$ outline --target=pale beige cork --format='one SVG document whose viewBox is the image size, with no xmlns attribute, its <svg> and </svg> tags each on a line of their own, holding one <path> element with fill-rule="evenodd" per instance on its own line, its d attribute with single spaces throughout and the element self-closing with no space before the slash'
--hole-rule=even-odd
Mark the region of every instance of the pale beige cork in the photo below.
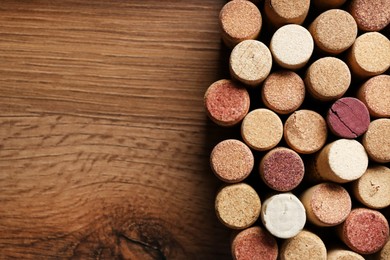
<svg viewBox="0 0 390 260">
<path fill-rule="evenodd" d="M 355 19 L 357 23 L 360 30 L 365 31 L 379 31 L 385 28 L 390 22 L 390 1 L 386 0 L 353 0 L 350 5 L 350 12 Z"/>
<path fill-rule="evenodd" d="M 310 0 L 265 0 L 264 7 L 264 11 L 269 21 L 276 27 L 280 27 L 286 24 L 302 24 L 307 16 L 310 6 Z"/>
<path fill-rule="evenodd" d="M 374 161 L 381 163 L 386 163 L 390 162 L 390 119 L 385 118 L 381 118 L 371 122 L 367 131 L 363 136 L 363 144 L 370 158 Z"/>
<path fill-rule="evenodd" d="M 280 260 L 299 260 L 306 259 L 327 260 L 327 252 L 326 247 L 323 241 L 315 234 L 307 230 L 303 230 L 295 236 L 284 241 L 283 242 L 280 251 Z"/>
<path fill-rule="evenodd" d="M 288 114 L 293 112 L 299 108 L 303 102 L 305 95 L 305 85 L 303 81 L 299 75 L 292 71 L 285 70 L 282 70 L 271 73 L 266 79 L 263 84 L 261 91 L 262 99 L 264 104 L 270 109 L 280 114 Z"/>
<path fill-rule="evenodd" d="M 256 86 L 260 84 L 269 74 L 271 70 L 272 64 L 272 57 L 271 53 L 266 45 L 259 41 L 253 40 L 245 40 L 235 46 L 231 53 L 229 63 L 230 72 L 232 77 L 245 84 L 252 86 Z"/>
<path fill-rule="evenodd" d="M 364 174 L 357 180 L 352 183 L 352 187 L 353 193 L 357 200 L 366 206 L 371 208 L 378 209 L 384 208 L 390 205 L 390 169 L 384 166 L 377 165 L 368 168 Z"/>
<path fill-rule="evenodd" d="M 224 42 L 228 47 L 232 48 L 241 41 L 251 39 L 256 39 L 260 33 L 262 25 L 262 17 L 260 12 L 256 5 L 249 1 L 243 0 L 236 0 L 226 3 L 221 10 L 219 16 L 219 21 L 222 33 L 222 38 Z"/>
<path fill-rule="evenodd" d="M 346 1 L 347 0 L 312 0 L 313 5 L 318 9 L 323 9 L 321 10 L 327 9 L 338 8 L 342 6 Z"/>
<path fill-rule="evenodd" d="M 260 151 L 265 151 L 273 148 L 279 143 L 282 138 L 283 134 L 283 125 L 281 120 L 277 114 L 272 111 L 268 109 L 261 108 L 252 111 L 246 115 L 241 125 L 241 134 L 243 139 L 247 145 L 253 149 Z"/>
<path fill-rule="evenodd" d="M 361 177 L 367 169 L 368 165 L 368 156 L 363 146 L 358 141 L 349 139 L 339 139 L 326 145 L 315 158 L 316 170 L 322 179 L 338 183 L 344 183 L 353 181 Z"/>
<path fill-rule="evenodd" d="M 357 94 L 357 96 L 367 107 L 371 116 L 376 117 L 390 117 L 390 75 L 377 75 L 379 76 L 372 77 L 361 86 Z"/>
<path fill-rule="evenodd" d="M 343 10 L 337 9 L 333 9 L 322 13 L 313 21 L 309 28 L 309 30 L 313 37 L 315 43 L 318 48 L 323 51 L 331 54 L 336 55 L 348 49 L 354 42 L 357 36 L 358 30 L 357 25 L 353 17 L 347 12 Z"/>
<path fill-rule="evenodd" d="M 259 197 L 256 191 L 252 187 L 247 184 L 243 183 L 237 183 L 239 184 L 234 184 L 223 187 L 218 193 L 216 197 L 215 204 L 215 208 L 217 216 L 221 222 L 228 227 L 234 229 L 243 229 L 248 227 L 252 225 L 258 218 L 260 214 L 261 206 L 261 202 Z"/>
<path fill-rule="evenodd" d="M 293 24 L 288 24 L 278 29 L 271 38 L 270 47 L 271 52 L 276 63 L 280 66 L 284 68 L 293 70 L 301 68 L 306 65 L 310 58 L 313 52 L 314 46 L 314 42 L 312 37 L 309 31 L 305 28 L 299 25 Z"/>
<path fill-rule="evenodd" d="M 284 127 L 284 137 L 289 147 L 299 153 L 306 154 L 310 154 L 316 152 L 322 148 L 325 144 L 327 137 L 327 128 L 325 119 L 318 113 L 310 110 L 298 110 L 291 114 L 285 122 Z"/>
<path fill-rule="evenodd" d="M 348 89 L 351 83 L 351 74 L 349 69 L 345 62 L 337 58 L 333 57 L 325 57 L 319 59 L 310 65 L 306 72 L 305 78 L 305 82 L 308 92 L 316 99 L 323 101 L 330 101 L 335 100 L 343 96 Z"/>
<path fill-rule="evenodd" d="M 378 75 L 384 73 L 390 66 L 390 41 L 385 36 L 380 33 L 376 32 L 370 32 L 362 35 L 357 38 L 348 53 L 347 61 L 350 68 L 353 73 L 357 76 L 361 78 Z"/>
<path fill-rule="evenodd" d="M 329 250 L 328 251 L 327 256 L 327 260 L 365 260 L 364 257 L 357 253 L 353 251 L 339 248 L 334 248 Z"/>
<path fill-rule="evenodd" d="M 390 240 L 388 240 L 384 247 L 376 254 L 375 253 L 374 259 L 377 260 L 389 260 L 390 258 Z"/>
<path fill-rule="evenodd" d="M 322 183 L 311 187 L 303 192 L 300 197 L 300 199 L 305 207 L 308 220 L 315 225 L 324 227 L 335 226 L 343 222 L 351 211 L 352 204 L 350 196 L 346 189 L 340 185 L 333 183 Z"/>
</svg>

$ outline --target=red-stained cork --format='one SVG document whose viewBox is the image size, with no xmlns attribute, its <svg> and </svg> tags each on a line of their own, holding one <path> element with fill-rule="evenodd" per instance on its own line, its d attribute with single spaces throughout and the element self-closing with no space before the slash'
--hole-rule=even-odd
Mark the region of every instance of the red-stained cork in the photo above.
<svg viewBox="0 0 390 260">
<path fill-rule="evenodd" d="M 239 233 L 233 240 L 232 245 L 232 253 L 233 259 L 238 260 L 276 260 L 278 255 L 278 246 L 274 237 L 264 229 L 260 227 L 256 226 L 244 230 Z"/>
<path fill-rule="evenodd" d="M 345 221 L 340 227 L 339 234 L 344 243 L 354 251 L 361 254 L 371 254 L 376 252 L 383 248 L 389 237 L 389 226 L 385 217 L 378 211 L 365 208 L 357 208 L 351 211 L 351 212 Z"/>
<path fill-rule="evenodd" d="M 332 105 L 328 112 L 327 117 L 327 122 L 329 127 L 333 134 L 343 138 L 355 138 L 364 134 L 367 130 L 369 126 L 370 122 L 370 117 L 369 112 L 367 108 L 364 103 L 359 100 L 355 98 L 350 97 L 346 97 L 338 100 Z"/>
<path fill-rule="evenodd" d="M 350 12 L 355 19 L 357 23 L 360 30 L 367 31 L 378 31 L 384 29 L 390 22 L 390 1 L 386 0 L 353 0 L 350 5 Z"/>
<path fill-rule="evenodd" d="M 232 126 L 240 122 L 245 116 L 248 113 L 250 104 L 250 98 L 247 90 L 242 86 L 230 80 L 224 79 L 217 81 L 210 85 L 205 94 L 204 99 L 205 108 L 208 115 L 212 121 L 221 126 Z"/>
<path fill-rule="evenodd" d="M 266 184 L 266 185 L 275 190 L 284 192 L 286 191 L 290 191 L 298 186 L 301 182 L 303 178 L 304 174 L 304 164 L 300 156 L 294 151 L 290 149 L 282 147 L 278 147 L 270 151 L 265 155 L 261 161 L 259 169 L 260 175 L 262 179 Z"/>
</svg>

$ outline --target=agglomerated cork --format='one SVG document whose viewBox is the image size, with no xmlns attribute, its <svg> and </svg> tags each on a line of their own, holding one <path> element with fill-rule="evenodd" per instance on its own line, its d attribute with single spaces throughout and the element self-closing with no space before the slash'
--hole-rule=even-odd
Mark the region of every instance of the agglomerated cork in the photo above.
<svg viewBox="0 0 390 260">
<path fill-rule="evenodd" d="M 390 117 L 390 75 L 379 75 L 369 79 L 360 88 L 358 92 L 357 97 L 365 104 L 369 111 L 371 116 L 376 117 Z"/>
<path fill-rule="evenodd" d="M 261 108 L 254 110 L 247 114 L 243 121 L 241 125 L 241 134 L 244 141 L 247 145 L 253 149 L 260 151 L 265 151 L 273 148 L 279 143 L 282 138 L 283 134 L 283 125 L 281 120 L 277 114 L 272 111 L 268 109 Z"/>
<path fill-rule="evenodd" d="M 330 129 L 332 133 L 339 137 L 344 138 L 355 138 L 360 136 L 366 132 L 368 128 L 370 123 L 370 119 L 369 112 L 366 106 L 358 99 L 350 97 L 345 97 L 340 99 L 339 99 L 334 103 L 332 105 L 328 111 L 327 116 L 327 122 Z"/>
<path fill-rule="evenodd" d="M 303 228 L 306 222 L 305 208 L 297 197 L 291 193 L 281 193 L 270 197 L 264 201 L 261 212 L 261 219 L 263 224 L 270 233 L 276 237 L 284 239 L 290 238 L 296 236 Z"/>
<path fill-rule="evenodd" d="M 271 53 L 266 45 L 259 41 L 253 40 L 245 40 L 234 47 L 231 53 L 230 58 L 229 66 L 232 77 L 245 84 L 252 86 L 256 86 L 263 82 L 265 78 L 269 75 L 272 65 L 272 57 Z"/>
<path fill-rule="evenodd" d="M 234 229 L 243 229 L 248 227 L 252 225 L 258 218 L 260 214 L 261 206 L 261 202 L 259 197 L 256 191 L 252 187 L 247 184 L 243 183 L 239 183 L 226 186 L 221 189 L 216 196 L 215 205 L 216 214 L 221 222 L 228 227 Z"/>
<path fill-rule="evenodd" d="M 316 99 L 324 101 L 329 101 L 337 99 L 344 95 L 344 94 L 348 89 L 351 83 L 351 74 L 349 69 L 346 63 L 339 59 L 334 57 L 325 57 L 317 60 L 309 66 L 306 72 L 305 80 L 306 86 L 310 94 Z"/>
<path fill-rule="evenodd" d="M 360 255 L 355 252 L 348 250 L 339 248 L 336 248 L 328 250 L 327 256 L 327 260 L 365 260 L 363 256 Z"/>
<path fill-rule="evenodd" d="M 350 6 L 350 12 L 355 19 L 357 23 L 360 30 L 367 31 L 378 31 L 384 29 L 390 22 L 390 2 L 386 0 L 352 0 Z"/>
<path fill-rule="evenodd" d="M 375 259 L 378 260 L 386 260 L 390 259 L 390 239 L 381 250 L 375 255 Z"/>
<path fill-rule="evenodd" d="M 315 158 L 315 166 L 317 174 L 324 180 L 332 181 L 338 183 L 344 183 L 353 181 L 361 177 L 367 169 L 368 165 L 368 156 L 363 146 L 358 141 L 349 139 L 339 139 L 326 145 Z"/>
<path fill-rule="evenodd" d="M 390 66 L 390 41 L 385 36 L 380 33 L 376 32 L 370 32 L 362 35 L 357 38 L 351 48 L 349 52 L 347 57 L 350 68 L 357 76 L 362 78 L 372 76 L 378 75 L 384 73 Z"/>
<path fill-rule="evenodd" d="M 294 150 L 299 153 L 306 154 L 310 154 L 316 152 L 322 148 L 325 144 L 327 137 L 327 128 L 325 119 L 321 115 L 316 112 L 309 110 L 298 110 L 293 113 L 285 122 L 284 127 L 284 137 L 288 145 Z"/>
<path fill-rule="evenodd" d="M 298 109 L 301 105 L 305 97 L 305 86 L 303 81 L 299 75 L 292 71 L 285 70 L 281 70 L 272 73 L 267 77 L 263 84 L 261 91 L 262 99 L 264 104 L 270 109 L 280 114 L 288 114 Z"/>
<path fill-rule="evenodd" d="M 219 21 L 222 32 L 222 38 L 225 43 L 228 47 L 233 48 L 235 45 L 244 40 L 252 39 L 256 39 L 260 33 L 262 25 L 262 17 L 260 12 L 256 5 L 249 1 L 243 0 L 235 0 L 227 3 L 224 6 L 221 10 L 219 16 Z"/>
<path fill-rule="evenodd" d="M 304 21 L 308 13 L 310 5 L 310 0 L 265 0 L 264 7 L 264 11 L 268 19 L 275 27 L 279 27 L 288 24 L 302 24 Z"/>
<path fill-rule="evenodd" d="M 386 163 L 390 162 L 390 119 L 384 118 L 382 119 L 378 119 L 371 122 L 367 131 L 363 136 L 363 144 L 370 158 L 374 161 L 382 163 Z"/>
<path fill-rule="evenodd" d="M 210 164 L 213 171 L 218 178 L 223 181 L 229 183 L 234 183 L 239 182 L 245 179 L 251 172 L 253 168 L 254 164 L 254 157 L 249 147 L 241 141 L 233 139 L 227 139 L 217 144 L 213 149 L 210 156 Z"/>
<path fill-rule="evenodd" d="M 280 251 L 280 260 L 299 260 L 306 259 L 327 260 L 327 251 L 324 242 L 315 234 L 309 231 L 303 230 L 295 236 L 284 241 L 283 242 Z"/>
<path fill-rule="evenodd" d="M 292 70 L 301 68 L 306 65 L 311 56 L 313 52 L 314 46 L 314 42 L 312 37 L 309 31 L 305 28 L 299 25 L 293 24 L 288 24 L 278 29 L 274 34 L 271 39 L 270 45 L 270 49 L 274 59 L 279 66 Z"/>
<path fill-rule="evenodd" d="M 363 175 L 357 180 L 353 182 L 352 187 L 353 192 L 355 196 L 360 202 L 366 206 L 371 208 L 378 209 L 384 208 L 390 205 L 390 169 L 384 166 L 377 165 L 369 167 Z"/>
<path fill-rule="evenodd" d="M 346 1 L 347 0 L 312 0 L 312 2 L 317 8 L 318 9 L 328 9 L 337 8 L 343 5 Z"/>
<path fill-rule="evenodd" d="M 372 254 L 383 248 L 389 237 L 389 224 L 385 217 L 378 211 L 365 208 L 357 208 L 353 209 L 343 224 L 340 225 L 338 232 L 341 239 L 350 249 L 360 254 Z"/>
<path fill-rule="evenodd" d="M 347 217 L 351 211 L 352 204 L 350 196 L 346 189 L 339 185 L 334 183 L 322 183 L 311 187 L 303 192 L 300 197 L 300 199 L 305 207 L 308 220 L 312 223 L 318 226 L 328 227 L 329 226 L 335 226 L 343 222 Z"/>
<path fill-rule="evenodd" d="M 276 260 L 278 256 L 278 247 L 277 243 L 275 239 L 269 232 L 259 226 L 255 226 L 244 230 L 237 234 L 234 238 L 231 245 L 232 255 L 234 260 Z"/>
<path fill-rule="evenodd" d="M 246 88 L 230 80 L 223 79 L 217 81 L 210 85 L 205 94 L 204 99 L 204 103 L 206 110 L 207 114 L 212 121 L 221 126 L 232 126 L 238 124 L 245 116 L 249 112 L 250 100 L 249 94 Z"/>
<path fill-rule="evenodd" d="M 305 169 L 303 161 L 299 155 L 294 151 L 290 149 L 283 147 L 277 147 L 268 152 L 262 159 L 260 163 L 259 169 L 260 175 L 265 184 L 271 188 L 275 190 L 283 192 L 290 191 L 298 186 L 301 182 L 303 178 Z"/>
<path fill-rule="evenodd" d="M 354 42 L 357 36 L 358 29 L 355 21 L 353 17 L 347 12 L 343 10 L 337 9 L 332 9 L 321 14 L 313 21 L 309 28 L 309 30 L 313 37 L 315 43 L 318 48 L 327 53 L 335 55 L 340 53 L 348 49 Z"/>
</svg>

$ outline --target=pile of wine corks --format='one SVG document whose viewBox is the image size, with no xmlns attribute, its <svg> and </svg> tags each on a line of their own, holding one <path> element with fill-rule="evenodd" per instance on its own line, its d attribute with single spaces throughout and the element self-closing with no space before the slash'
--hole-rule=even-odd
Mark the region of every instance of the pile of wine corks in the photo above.
<svg viewBox="0 0 390 260">
<path fill-rule="evenodd" d="M 209 85 L 204 97 L 205 108 L 209 118 L 220 127 L 222 140 L 213 147 L 210 156 L 211 169 L 223 184 L 216 194 L 215 205 L 216 214 L 221 223 L 232 230 L 231 251 L 233 259 L 390 259 L 389 225 L 390 217 L 390 45 L 389 38 L 390 0 L 270 0 L 256 1 L 234 0 L 226 3 L 219 13 L 222 45 L 229 55 L 224 61 L 229 69 L 225 77 Z"/>
</svg>

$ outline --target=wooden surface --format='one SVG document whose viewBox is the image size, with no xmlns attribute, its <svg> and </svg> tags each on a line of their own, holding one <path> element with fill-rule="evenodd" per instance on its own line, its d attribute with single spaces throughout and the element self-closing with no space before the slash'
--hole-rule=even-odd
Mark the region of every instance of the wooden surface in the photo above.
<svg viewBox="0 0 390 260">
<path fill-rule="evenodd" d="M 229 231 L 218 222 L 214 212 L 214 198 L 220 183 L 211 173 L 208 162 L 209 151 L 220 140 L 219 129 L 206 118 L 203 107 L 203 95 L 209 84 L 221 77 L 221 49 L 217 18 L 224 1 L 209 0 L 167 1 L 150 0 L 138 1 L 133 0 L 111 1 L 98 0 L 40 1 L 0 0 L 0 249 L 0 259 L 229 259 Z"/>
</svg>

